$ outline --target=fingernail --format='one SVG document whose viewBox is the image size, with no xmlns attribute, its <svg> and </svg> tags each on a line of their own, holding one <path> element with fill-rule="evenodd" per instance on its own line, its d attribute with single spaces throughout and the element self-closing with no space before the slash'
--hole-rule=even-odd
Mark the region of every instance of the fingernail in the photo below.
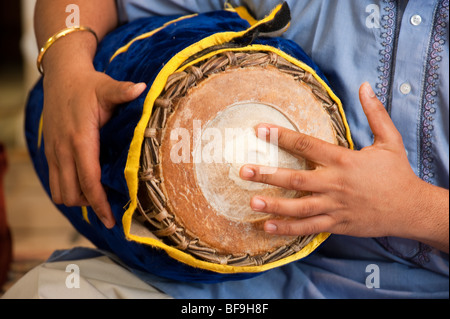
<svg viewBox="0 0 450 319">
<path fill-rule="evenodd" d="M 128 86 L 127 91 L 143 91 L 145 89 L 146 85 L 145 83 L 138 83 L 136 84 L 130 84 L 130 86 Z"/>
<path fill-rule="evenodd" d="M 369 83 L 367 81 L 365 84 L 365 92 L 367 96 L 371 98 L 375 98 L 376 96 L 376 95 L 373 89 Z"/>
<path fill-rule="evenodd" d="M 115 226 L 115 222 L 116 221 L 110 220 L 106 217 L 101 217 L 101 220 L 103 224 L 104 224 L 106 228 L 111 229 Z"/>
<path fill-rule="evenodd" d="M 266 207 L 266 203 L 262 200 L 258 198 L 254 198 L 252 201 L 252 209 L 256 211 L 260 211 L 265 209 Z"/>
<path fill-rule="evenodd" d="M 268 127 L 264 126 L 259 126 L 257 130 L 257 134 L 259 138 L 266 138 L 266 137 L 270 136 L 270 129 Z"/>
<path fill-rule="evenodd" d="M 134 84 L 134 88 L 137 90 L 144 90 L 146 87 L 146 83 L 139 83 L 135 85 Z"/>
<path fill-rule="evenodd" d="M 268 233 L 273 233 L 277 232 L 278 228 L 275 224 L 270 223 L 266 223 L 265 226 L 265 231 Z"/>
<path fill-rule="evenodd" d="M 241 172 L 241 176 L 246 179 L 249 179 L 254 177 L 255 175 L 255 171 L 252 169 L 248 167 L 244 167 Z"/>
</svg>

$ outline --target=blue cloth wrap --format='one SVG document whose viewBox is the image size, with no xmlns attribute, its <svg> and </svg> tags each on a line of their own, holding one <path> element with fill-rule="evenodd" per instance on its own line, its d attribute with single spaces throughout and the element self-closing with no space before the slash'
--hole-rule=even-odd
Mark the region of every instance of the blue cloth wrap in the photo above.
<svg viewBox="0 0 450 319">
<path fill-rule="evenodd" d="M 221 274 L 188 266 L 171 258 L 165 251 L 130 241 L 126 239 L 121 221 L 130 198 L 124 174 L 128 153 L 136 125 L 142 116 L 143 104 L 149 89 L 161 69 L 175 54 L 207 37 L 220 32 L 238 32 L 246 30 L 251 26 L 235 12 L 219 11 L 199 15 L 170 25 L 148 38 L 137 41 L 126 52 L 119 55 L 110 63 L 110 59 L 116 51 L 138 36 L 160 27 L 178 17 L 154 17 L 141 19 L 120 27 L 107 36 L 99 45 L 94 64 L 97 71 L 104 72 L 113 78 L 121 81 L 144 82 L 148 84 L 148 89 L 136 100 L 128 104 L 119 106 L 115 115 L 101 130 L 101 152 L 102 182 L 106 188 L 109 201 L 115 218 L 118 222 L 112 230 L 106 229 L 90 207 L 88 209 L 88 222 L 84 219 L 80 208 L 58 207 L 74 227 L 100 249 L 114 253 L 126 264 L 135 269 L 178 281 L 212 283 L 250 278 L 259 275 L 253 273 Z M 48 165 L 44 151 L 44 140 L 39 148 L 39 125 L 43 109 L 43 82 L 41 78 L 30 94 L 26 110 L 26 137 L 29 151 L 37 173 L 46 191 L 50 194 Z M 257 38 L 252 43 L 273 46 L 309 65 L 326 81 L 319 69 L 300 47 L 292 41 L 281 38 Z"/>
</svg>

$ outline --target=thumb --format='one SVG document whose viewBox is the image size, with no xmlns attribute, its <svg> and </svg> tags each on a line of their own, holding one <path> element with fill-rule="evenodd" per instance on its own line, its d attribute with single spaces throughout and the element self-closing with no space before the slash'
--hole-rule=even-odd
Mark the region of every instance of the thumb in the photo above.
<svg viewBox="0 0 450 319">
<path fill-rule="evenodd" d="M 99 99 L 103 101 L 102 105 L 107 108 L 113 108 L 117 105 L 133 101 L 141 95 L 147 87 L 145 83 L 140 83 L 136 84 L 132 82 L 122 82 L 109 78 L 103 84 L 100 88 Z"/>
<path fill-rule="evenodd" d="M 374 144 L 380 144 L 378 143 L 386 144 L 395 142 L 403 144 L 401 136 L 385 108 L 376 96 L 370 84 L 366 82 L 361 86 L 359 94 L 360 96 L 360 101 L 367 118 L 370 126 L 375 138 Z"/>
</svg>

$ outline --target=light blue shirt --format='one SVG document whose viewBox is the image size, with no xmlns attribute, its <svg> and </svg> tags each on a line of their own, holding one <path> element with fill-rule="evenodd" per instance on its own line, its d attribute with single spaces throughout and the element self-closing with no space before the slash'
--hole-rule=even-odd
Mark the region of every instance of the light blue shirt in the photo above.
<svg viewBox="0 0 450 319">
<path fill-rule="evenodd" d="M 410 164 L 416 174 L 427 182 L 449 189 L 449 0 L 443 0 L 330 0 L 288 0 L 292 13 L 292 24 L 284 36 L 297 42 L 320 67 L 343 102 L 357 149 L 373 144 L 373 136 L 359 101 L 358 92 L 360 85 L 366 81 L 371 83 L 403 137 Z M 449 272 L 448 255 L 414 241 L 396 238 L 356 238 L 333 235 L 317 252 L 303 260 L 271 271 L 250 280 L 209 285 L 179 283 L 140 273 L 140 277 L 173 297 L 180 298 L 443 298 L 449 298 Z M 117 0 L 120 18 L 123 23 L 152 15 L 173 15 L 224 9 L 224 0 Z M 234 0 L 233 5 L 246 5 L 257 18 L 262 18 L 282 0 Z"/>
</svg>

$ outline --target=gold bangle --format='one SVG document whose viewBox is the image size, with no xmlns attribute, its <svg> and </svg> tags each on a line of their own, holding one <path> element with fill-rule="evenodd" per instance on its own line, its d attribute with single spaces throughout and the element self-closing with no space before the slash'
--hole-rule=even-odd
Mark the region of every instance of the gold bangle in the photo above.
<svg viewBox="0 0 450 319">
<path fill-rule="evenodd" d="M 41 49 L 39 55 L 37 59 L 37 67 L 39 71 L 43 76 L 44 72 L 42 64 L 42 63 L 44 56 L 47 51 L 55 42 L 61 38 L 66 36 L 71 33 L 81 31 L 87 31 L 93 34 L 95 37 L 98 44 L 98 37 L 96 33 L 91 28 L 87 27 L 80 26 L 78 27 L 73 27 L 67 28 L 57 33 L 48 39 L 44 46 Z"/>
</svg>

